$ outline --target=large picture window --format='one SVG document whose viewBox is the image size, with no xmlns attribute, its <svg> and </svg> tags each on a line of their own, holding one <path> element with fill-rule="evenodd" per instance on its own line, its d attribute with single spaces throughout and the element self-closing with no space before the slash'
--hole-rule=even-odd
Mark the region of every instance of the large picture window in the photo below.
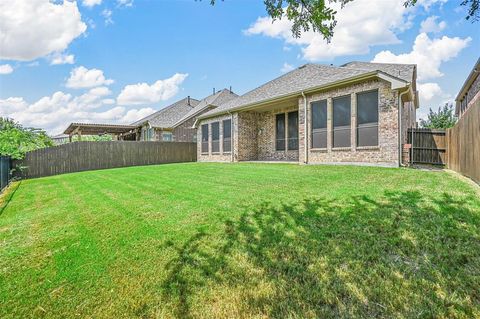
<svg viewBox="0 0 480 319">
<path fill-rule="evenodd" d="M 216 153 L 220 152 L 219 142 L 220 138 L 220 133 L 219 122 L 215 122 L 211 124 L 212 134 L 212 150 L 211 148 L 212 153 Z"/>
<path fill-rule="evenodd" d="M 286 136 L 285 127 L 285 113 L 281 113 L 276 115 L 276 150 L 279 151 L 284 151 L 285 149 L 285 140 Z"/>
<path fill-rule="evenodd" d="M 201 126 L 201 130 L 202 136 L 201 135 L 202 140 L 201 147 L 201 152 L 204 153 L 208 153 L 208 147 L 209 133 L 208 124 L 204 124 Z"/>
<path fill-rule="evenodd" d="M 231 121 L 230 119 L 228 120 L 224 120 L 222 124 L 223 128 L 223 152 L 231 152 Z"/>
<path fill-rule="evenodd" d="M 378 105 L 378 91 L 377 90 L 373 91 L 367 92 L 357 94 L 357 146 L 378 146 L 378 120 L 379 116 Z"/>
<path fill-rule="evenodd" d="M 288 145 L 287 143 L 288 150 L 298 150 L 298 111 L 293 111 L 295 112 L 289 112 L 288 115 Z"/>
<path fill-rule="evenodd" d="M 327 148 L 327 100 L 320 101 L 311 103 L 312 121 L 312 148 Z"/>
<path fill-rule="evenodd" d="M 351 147 L 351 98 L 349 94 L 348 96 L 344 96 L 333 99 L 333 147 Z"/>
</svg>

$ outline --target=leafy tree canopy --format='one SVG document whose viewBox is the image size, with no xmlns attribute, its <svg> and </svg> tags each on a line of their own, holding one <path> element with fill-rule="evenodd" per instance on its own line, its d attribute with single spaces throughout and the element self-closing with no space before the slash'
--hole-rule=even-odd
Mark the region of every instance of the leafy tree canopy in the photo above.
<svg viewBox="0 0 480 319">
<path fill-rule="evenodd" d="M 292 22 L 292 35 L 297 38 L 301 36 L 301 33 L 311 30 L 322 34 L 325 39 L 330 40 L 333 35 L 333 31 L 336 24 L 335 16 L 337 12 L 333 9 L 332 4 L 336 3 L 340 4 L 342 9 L 345 4 L 355 0 L 263 0 L 268 14 L 274 21 L 285 17 Z M 480 0 L 456 0 L 460 2 L 460 5 L 468 8 L 466 20 L 479 21 L 480 17 Z M 415 6 L 418 0 L 397 0 L 404 2 L 405 7 Z M 210 0 L 210 4 L 214 5 L 218 0 Z"/>
<path fill-rule="evenodd" d="M 51 146 L 53 146 L 53 143 L 51 139 L 44 130 L 32 128 L 26 128 L 13 120 L 8 118 L 0 118 L 0 155 L 10 156 L 15 159 L 19 159 L 23 158 L 26 152 L 40 148 Z"/>
<path fill-rule="evenodd" d="M 457 120 L 454 114 L 454 109 L 452 104 L 446 103 L 443 107 L 439 107 L 438 111 L 435 112 L 430 108 L 427 120 L 421 119 L 420 123 L 421 127 L 425 128 L 436 129 L 446 129 L 454 126 Z"/>
</svg>

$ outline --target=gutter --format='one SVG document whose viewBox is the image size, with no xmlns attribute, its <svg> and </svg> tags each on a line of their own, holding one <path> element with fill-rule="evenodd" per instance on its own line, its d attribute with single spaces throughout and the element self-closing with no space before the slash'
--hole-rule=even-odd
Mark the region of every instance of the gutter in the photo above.
<svg viewBox="0 0 480 319">
<path fill-rule="evenodd" d="M 407 90 L 399 94 L 398 99 L 398 109 L 399 107 L 398 116 L 398 127 L 399 125 L 398 132 L 398 166 L 401 167 L 402 163 L 402 151 L 403 153 L 402 144 L 402 138 L 401 134 L 402 130 L 402 111 L 403 107 L 402 100 L 401 100 L 403 95 L 409 93 L 410 91 L 411 90 Z"/>
</svg>

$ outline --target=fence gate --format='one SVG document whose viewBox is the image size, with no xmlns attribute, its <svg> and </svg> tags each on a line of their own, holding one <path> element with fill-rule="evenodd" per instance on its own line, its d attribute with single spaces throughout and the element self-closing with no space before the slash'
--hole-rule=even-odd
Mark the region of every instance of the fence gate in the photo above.
<svg viewBox="0 0 480 319">
<path fill-rule="evenodd" d="M 443 165 L 447 165 L 446 148 L 446 130 L 413 128 L 408 130 L 408 143 L 411 144 L 409 160 L 410 160 L 410 164 L 422 164 Z"/>
<path fill-rule="evenodd" d="M 11 162 L 10 157 L 6 156 L 0 156 L 0 192 L 9 184 L 10 178 L 11 177 L 10 172 L 11 171 L 10 162 Z"/>
</svg>

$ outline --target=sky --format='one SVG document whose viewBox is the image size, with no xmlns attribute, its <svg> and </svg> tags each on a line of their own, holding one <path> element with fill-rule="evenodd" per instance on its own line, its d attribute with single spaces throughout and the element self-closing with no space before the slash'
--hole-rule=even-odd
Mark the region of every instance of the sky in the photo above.
<svg viewBox="0 0 480 319">
<path fill-rule="evenodd" d="M 320 34 L 306 32 L 299 38 L 293 38 L 290 31 L 291 23 L 286 19 L 273 22 L 267 16 L 262 0 L 224 0 L 211 7 L 209 0 L 80 0 L 76 1 L 20 0 L 0 0 L 0 116 L 10 117 L 26 126 L 42 128 L 52 135 L 62 133 L 70 122 L 113 123 L 128 124 L 189 95 L 198 100 L 212 93 L 213 89 L 231 88 L 235 93 L 242 94 L 303 64 L 314 63 L 340 65 L 350 61 L 416 63 L 418 67 L 418 87 L 421 107 L 417 112 L 417 119 L 425 117 L 430 107 L 435 109 L 447 102 L 452 102 L 480 54 L 480 22 L 474 23 L 465 20 L 466 8 L 460 6 L 461 0 L 420 0 L 415 8 L 403 8 L 404 0 L 355 0 L 337 11 L 337 23 L 332 41 L 327 43 Z"/>
</svg>

